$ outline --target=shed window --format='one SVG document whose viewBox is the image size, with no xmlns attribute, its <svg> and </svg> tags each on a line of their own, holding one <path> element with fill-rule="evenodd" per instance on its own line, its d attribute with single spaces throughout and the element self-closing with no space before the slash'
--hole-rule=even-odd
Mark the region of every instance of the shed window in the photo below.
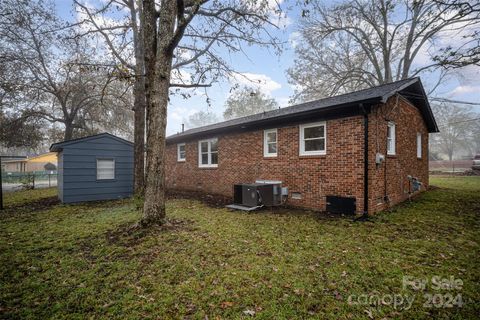
<svg viewBox="0 0 480 320">
<path fill-rule="evenodd" d="M 114 159 L 97 159 L 97 180 L 110 180 L 115 178 L 115 163 Z"/>
<path fill-rule="evenodd" d="M 268 130 L 264 130 L 264 156 L 267 157 L 276 157 L 277 155 L 277 129 L 272 129 Z"/>
<path fill-rule="evenodd" d="M 199 141 L 199 167 L 218 167 L 218 138 L 212 139 Z"/>
<path fill-rule="evenodd" d="M 320 122 L 318 123 L 308 124 L 300 126 L 300 155 L 322 155 L 326 154 L 326 122 Z"/>
<path fill-rule="evenodd" d="M 395 139 L 395 123 L 391 122 L 389 122 L 387 128 L 387 155 L 395 155 Z"/>
<path fill-rule="evenodd" d="M 422 158 L 422 138 L 421 133 L 417 133 L 417 158 Z"/>
<path fill-rule="evenodd" d="M 179 143 L 181 144 L 177 144 L 177 161 L 182 162 L 186 160 L 186 154 L 185 147 L 185 143 Z"/>
</svg>

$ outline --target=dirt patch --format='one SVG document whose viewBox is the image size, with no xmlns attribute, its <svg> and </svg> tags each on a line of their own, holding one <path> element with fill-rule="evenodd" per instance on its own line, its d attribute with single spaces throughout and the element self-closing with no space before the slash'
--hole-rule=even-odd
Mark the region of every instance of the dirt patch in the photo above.
<svg viewBox="0 0 480 320">
<path fill-rule="evenodd" d="M 229 204 L 233 201 L 231 197 L 215 194 L 211 194 L 202 192 L 177 190 L 169 190 L 166 195 L 168 199 L 190 199 L 197 200 L 201 201 L 211 207 L 216 208 L 222 208 Z"/>
<path fill-rule="evenodd" d="M 193 225 L 193 221 L 189 220 L 167 219 L 163 225 L 153 225 L 145 227 L 138 224 L 133 225 L 129 223 L 121 225 L 117 228 L 106 233 L 106 238 L 108 243 L 129 247 L 135 246 L 142 242 L 143 239 L 148 236 L 157 234 L 168 231 L 173 232 L 187 230 L 185 231 L 190 231 L 194 230 Z"/>
<path fill-rule="evenodd" d="M 4 214 L 25 213 L 29 213 L 35 211 L 39 211 L 47 209 L 59 204 L 60 202 L 57 196 L 43 198 L 25 203 L 9 206 L 4 209 Z"/>
</svg>

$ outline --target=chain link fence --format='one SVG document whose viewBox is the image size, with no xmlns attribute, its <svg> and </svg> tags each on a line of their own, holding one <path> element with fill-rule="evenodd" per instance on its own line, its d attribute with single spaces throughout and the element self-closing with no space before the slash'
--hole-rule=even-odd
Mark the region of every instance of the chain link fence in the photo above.
<svg viewBox="0 0 480 320">
<path fill-rule="evenodd" d="M 38 171 L 36 172 L 2 172 L 2 188 L 4 192 L 15 191 L 25 189 L 33 189 L 53 187 L 57 186 L 57 175 L 56 171 Z"/>
</svg>

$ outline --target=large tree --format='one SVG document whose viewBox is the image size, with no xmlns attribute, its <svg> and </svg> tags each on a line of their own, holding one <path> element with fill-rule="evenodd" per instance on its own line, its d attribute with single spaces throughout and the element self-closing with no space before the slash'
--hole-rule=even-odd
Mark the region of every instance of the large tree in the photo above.
<svg viewBox="0 0 480 320">
<path fill-rule="evenodd" d="M 452 103 L 435 103 L 432 106 L 436 119 L 439 124 L 440 132 L 431 136 L 431 141 L 430 145 L 431 149 L 434 153 L 440 153 L 446 155 L 451 162 L 461 151 L 465 151 L 471 154 L 478 146 L 478 142 L 480 139 L 478 127 L 479 122 L 478 115 L 472 111 L 471 106 L 465 106 Z"/>
<path fill-rule="evenodd" d="M 227 100 L 225 104 L 224 119 L 232 119 L 272 110 L 279 108 L 279 106 L 275 99 L 271 98 L 266 95 L 258 88 L 245 87 L 237 91 L 234 91 Z"/>
<path fill-rule="evenodd" d="M 480 27 L 479 3 L 460 2 L 456 0 L 442 1 L 419 0 L 415 1 L 389 0 L 346 0 L 339 3 L 311 2 L 311 8 L 307 17 L 302 20 L 299 33 L 301 37 L 296 48 L 296 58 L 294 64 L 288 71 L 290 82 L 296 86 L 296 98 L 302 100 L 322 97 L 386 83 L 419 75 L 436 69 L 448 63 L 446 58 L 432 53 L 430 58 L 420 63 L 418 59 L 420 55 L 429 56 L 429 50 L 436 52 L 443 48 L 448 52 L 463 52 L 460 48 L 472 47 L 471 37 L 458 36 L 459 32 L 467 34 Z M 475 60 L 462 59 L 462 65 L 475 63 Z"/>
<path fill-rule="evenodd" d="M 163 0 L 157 3 L 153 0 L 143 0 L 142 26 L 144 37 L 147 101 L 147 145 L 145 198 L 143 212 L 142 225 L 162 224 L 165 219 L 165 134 L 167 113 L 172 77 L 178 77 L 180 81 L 184 81 L 181 72 L 175 72 L 174 67 L 193 60 L 193 70 L 204 70 L 200 73 L 194 72 L 187 78 L 193 80 L 194 85 L 211 83 L 214 78 L 232 70 L 220 57 L 219 52 L 239 52 L 242 44 L 272 45 L 276 43 L 264 29 L 265 24 L 271 24 L 272 10 L 269 1 L 228 0 L 224 1 L 192 0 Z M 195 60 L 199 55 L 206 59 L 206 64 L 202 65 L 202 60 Z M 184 60 L 175 63 L 176 57 Z M 192 54 L 180 54 L 185 51 Z M 213 48 L 220 50 L 215 52 Z"/>
<path fill-rule="evenodd" d="M 186 128 L 189 129 L 205 126 L 207 125 L 216 123 L 220 121 L 220 119 L 216 114 L 212 112 L 203 111 L 199 111 L 189 116 L 185 123 Z"/>
<path fill-rule="evenodd" d="M 0 9 L 0 62 L 18 70 L 18 76 L 15 80 L 14 90 L 16 99 L 10 102 L 9 108 L 14 110 L 9 114 L 16 114 L 43 119 L 53 124 L 60 123 L 64 128 L 63 138 L 67 140 L 104 129 L 125 128 L 125 123 L 129 123 L 129 114 L 125 107 L 128 103 L 129 87 L 118 80 L 110 71 L 97 68 L 99 49 L 87 40 L 75 37 L 74 30 L 65 28 L 66 24 L 57 18 L 52 4 L 48 2 L 28 0 L 20 1 L 7 0 L 2 2 Z"/>
</svg>

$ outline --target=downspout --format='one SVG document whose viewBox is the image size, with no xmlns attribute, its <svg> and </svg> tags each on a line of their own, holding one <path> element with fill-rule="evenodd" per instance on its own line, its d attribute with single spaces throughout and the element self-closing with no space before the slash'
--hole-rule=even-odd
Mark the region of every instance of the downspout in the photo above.
<svg viewBox="0 0 480 320">
<path fill-rule="evenodd" d="M 369 157 L 368 142 L 368 136 L 369 138 L 368 129 L 369 131 L 368 124 L 369 126 L 368 116 L 370 109 L 365 107 L 362 102 L 359 107 L 363 111 L 364 119 L 364 207 L 363 214 L 361 218 L 364 219 L 368 218 L 368 212 L 369 208 L 368 204 L 369 186 L 369 176 L 368 174 L 369 164 L 368 155 Z"/>
</svg>

